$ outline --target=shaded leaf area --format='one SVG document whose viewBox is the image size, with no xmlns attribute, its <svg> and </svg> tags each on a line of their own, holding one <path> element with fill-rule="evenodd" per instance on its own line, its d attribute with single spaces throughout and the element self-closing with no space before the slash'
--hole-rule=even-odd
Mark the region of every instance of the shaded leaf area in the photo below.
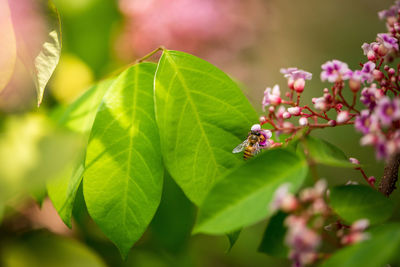
<svg viewBox="0 0 400 267">
<path fill-rule="evenodd" d="M 194 224 L 195 218 L 195 207 L 186 197 L 180 188 L 176 184 L 167 172 L 165 172 L 164 179 L 164 185 L 162 199 L 159 207 L 150 226 L 150 230 L 156 242 L 169 252 L 176 253 L 182 252 L 186 246 L 189 240 L 191 234 L 191 230 Z"/>
<path fill-rule="evenodd" d="M 153 92 L 153 81 L 156 65 L 151 63 L 142 63 L 131 67 L 119 76 L 107 92 L 100 106 L 93 125 L 86 154 L 86 168 L 83 183 L 83 191 L 89 214 L 102 230 L 118 247 L 123 257 L 127 255 L 132 245 L 141 237 L 154 215 L 161 199 L 163 172 L 158 133 L 154 115 Z"/>
<path fill-rule="evenodd" d="M 80 97 L 69 106 L 66 109 L 59 117 L 58 120 L 59 124 L 81 134 L 82 141 L 85 145 L 83 149 L 79 152 L 79 155 L 75 162 L 65 174 L 51 181 L 47 185 L 48 194 L 55 208 L 63 221 L 67 226 L 71 227 L 71 216 L 77 190 L 82 180 L 84 169 L 84 165 L 86 145 L 88 141 L 90 132 L 99 106 L 102 99 L 107 90 L 114 80 L 106 80 L 90 88 Z"/>
<path fill-rule="evenodd" d="M 289 250 L 287 246 L 284 244 L 284 240 L 287 229 L 284 225 L 284 221 L 288 215 L 280 211 L 271 217 L 269 221 L 265 231 L 260 245 L 258 251 L 262 252 L 275 257 L 287 258 Z"/>
<path fill-rule="evenodd" d="M 316 163 L 330 166 L 341 167 L 345 167 L 354 168 L 354 164 L 350 163 L 348 158 L 343 151 L 342 151 L 337 147 L 330 143 L 321 139 L 315 138 L 308 135 L 302 145 L 305 146 L 311 157 Z"/>
<path fill-rule="evenodd" d="M 383 222 L 390 218 L 394 210 L 394 203 L 389 199 L 385 197 L 379 192 L 366 185 L 345 185 L 332 188 L 330 192 L 330 202 L 331 206 L 336 213 L 347 222 L 351 223 L 357 220 L 365 218 L 369 220 L 370 224 L 374 224 Z"/>
<path fill-rule="evenodd" d="M 274 149 L 265 152 L 234 170 L 228 174 L 214 186 L 200 207 L 197 223 L 194 230 L 195 233 L 221 234 L 230 232 L 242 227 L 248 226 L 272 215 L 270 204 L 273 199 L 276 189 L 283 184 L 289 183 L 291 192 L 297 191 L 302 184 L 306 176 L 308 168 L 304 159 L 289 151 L 281 149 Z"/>
<path fill-rule="evenodd" d="M 45 88 L 58 63 L 61 51 L 61 42 L 60 19 L 57 10 L 51 1 L 35 1 L 33 2 L 21 0 L 13 1 L 2 1 L 2 24 L 6 25 L 2 31 L 4 37 L 3 42 L 8 54 L 6 62 L 14 73 L 15 63 L 18 60 L 22 62 L 27 70 L 31 75 L 37 91 L 37 103 L 39 106 L 42 101 Z M 12 77 L 3 72 L 3 63 L 0 67 L 0 89 L 1 91 Z M 11 23 L 12 28 L 8 27 Z"/>
<path fill-rule="evenodd" d="M 77 267 L 85 267 L 89 266 L 94 267 L 105 267 L 105 265 L 99 256 L 81 243 L 75 240 L 69 238 L 54 236 L 49 233 L 41 232 L 31 233 L 11 242 L 7 243 L 7 246 L 3 246 L 0 255 L 0 266 L 13 267 L 27 266 L 34 267 L 54 267 L 52 266 L 68 267 L 72 266 Z"/>
<path fill-rule="evenodd" d="M 41 188 L 45 182 L 64 173 L 76 159 L 76 156 L 82 147 L 79 137 L 75 134 L 67 130 L 58 128 L 50 121 L 45 117 L 37 114 L 33 115 L 31 114 L 24 116 L 14 116 L 7 119 L 0 137 L 0 204 L 8 201 L 11 199 L 16 200 L 21 197 L 31 194 L 36 194 L 39 199 L 43 196 Z"/>
<path fill-rule="evenodd" d="M 241 162 L 239 156 L 232 154 L 232 149 L 244 140 L 252 124 L 259 122 L 257 114 L 239 88 L 227 75 L 209 63 L 191 55 L 181 52 L 165 50 L 159 62 L 155 78 L 156 108 L 157 123 L 159 128 L 164 162 L 169 172 L 174 179 L 191 201 L 199 205 L 215 182 L 229 169 Z"/>
<path fill-rule="evenodd" d="M 355 266 L 372 267 L 385 266 L 390 264 L 400 264 L 400 259 L 398 251 L 400 244 L 400 224 L 396 223 L 383 225 L 371 230 L 369 239 L 360 243 L 343 248 L 333 255 L 320 266 L 327 267 L 335 267 L 339 266 L 344 267 L 351 267 Z M 394 266 L 398 265 L 391 265 Z"/>
</svg>

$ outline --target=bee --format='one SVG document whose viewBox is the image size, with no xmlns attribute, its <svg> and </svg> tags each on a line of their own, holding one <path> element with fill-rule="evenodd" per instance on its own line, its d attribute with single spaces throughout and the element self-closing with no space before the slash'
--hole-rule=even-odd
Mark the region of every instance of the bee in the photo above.
<svg viewBox="0 0 400 267">
<path fill-rule="evenodd" d="M 266 140 L 265 136 L 258 131 L 251 130 L 247 138 L 243 142 L 233 149 L 232 153 L 239 153 L 244 150 L 244 159 L 246 160 L 252 157 L 260 152 L 261 148 L 260 143 L 264 143 Z"/>
</svg>

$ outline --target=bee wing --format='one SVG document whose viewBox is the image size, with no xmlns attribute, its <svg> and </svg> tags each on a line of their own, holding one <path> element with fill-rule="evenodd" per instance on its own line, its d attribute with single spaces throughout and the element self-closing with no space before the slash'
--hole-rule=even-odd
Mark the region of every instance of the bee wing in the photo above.
<svg viewBox="0 0 400 267">
<path fill-rule="evenodd" d="M 253 153 L 255 155 L 257 155 L 261 150 L 261 148 L 258 142 L 257 144 L 256 142 L 255 147 Z"/>
<path fill-rule="evenodd" d="M 247 138 L 244 142 L 243 140 L 243 142 L 233 149 L 232 153 L 238 153 L 244 150 L 249 144 L 249 142 Z"/>
</svg>

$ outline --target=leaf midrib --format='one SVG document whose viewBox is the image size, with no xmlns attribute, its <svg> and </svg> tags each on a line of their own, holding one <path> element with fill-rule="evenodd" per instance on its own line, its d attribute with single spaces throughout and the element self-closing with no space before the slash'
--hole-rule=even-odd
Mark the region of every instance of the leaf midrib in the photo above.
<svg viewBox="0 0 400 267">
<path fill-rule="evenodd" d="M 164 52 L 163 55 L 165 55 L 167 60 L 174 69 L 178 79 L 179 79 L 182 86 L 187 97 L 187 101 L 189 101 L 190 105 L 191 105 L 200 129 L 205 140 L 207 144 L 208 150 L 212 153 L 208 153 L 212 155 L 212 158 L 217 171 L 217 176 L 220 172 L 219 169 L 219 165 L 216 160 L 215 155 L 211 146 L 210 142 L 202 124 L 196 106 L 193 101 L 190 94 L 190 89 L 189 89 L 184 81 L 183 77 L 181 77 L 181 73 L 180 73 L 178 68 L 175 63 L 172 59 L 168 52 Z M 212 177 L 213 180 L 215 180 L 215 177 Z"/>
</svg>

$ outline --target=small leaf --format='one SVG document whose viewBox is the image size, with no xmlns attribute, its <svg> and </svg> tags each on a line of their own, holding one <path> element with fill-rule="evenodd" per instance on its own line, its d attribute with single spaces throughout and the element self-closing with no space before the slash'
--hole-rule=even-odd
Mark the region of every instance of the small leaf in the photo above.
<svg viewBox="0 0 400 267">
<path fill-rule="evenodd" d="M 297 191 L 305 179 L 307 172 L 307 165 L 305 161 L 292 152 L 281 149 L 273 149 L 265 152 L 234 170 L 216 184 L 209 193 L 200 207 L 197 223 L 194 230 L 195 233 L 223 234 L 255 223 L 272 215 L 270 204 L 273 199 L 276 189 L 284 183 L 290 183 L 292 192 Z"/>
<path fill-rule="evenodd" d="M 279 212 L 273 216 L 269 221 L 266 229 L 264 233 L 263 238 L 259 247 L 257 251 L 263 252 L 267 254 L 275 257 L 279 257 L 286 258 L 289 252 L 288 247 L 284 244 L 284 240 L 287 229 L 284 225 L 284 221 L 287 216 L 288 215 L 282 212 Z"/>
<path fill-rule="evenodd" d="M 0 1 L 0 56 L 0 92 L 4 89 L 9 82 L 14 72 L 14 68 L 16 63 L 17 54 L 16 47 L 16 41 L 12 21 L 8 1 Z"/>
<path fill-rule="evenodd" d="M 122 73 L 113 84 L 104 97 L 94 122 L 88 145 L 86 157 L 86 169 L 83 181 L 83 191 L 89 214 L 102 230 L 118 247 L 123 257 L 126 257 L 131 247 L 143 234 L 154 215 L 160 202 L 162 192 L 163 168 L 161 157 L 158 132 L 154 114 L 153 81 L 156 65 L 151 63 L 142 63 L 133 66 Z"/>
<path fill-rule="evenodd" d="M 239 144 L 244 141 L 251 125 L 258 122 L 258 116 L 238 86 L 224 73 L 209 63 L 186 53 L 165 50 L 159 62 L 155 80 L 156 108 L 156 116 L 160 134 L 163 157 L 168 171 L 190 200 L 199 205 L 209 190 L 224 173 L 241 162 L 240 156 L 232 154 L 232 149 Z"/>
<path fill-rule="evenodd" d="M 229 246 L 227 250 L 227 253 L 230 252 L 234 245 L 238 239 L 242 230 L 243 229 L 239 229 L 239 230 L 234 231 L 227 234 L 226 235 L 227 237 L 229 242 Z"/>
<path fill-rule="evenodd" d="M 341 249 L 321 265 L 323 267 L 347 267 L 360 266 L 367 267 L 388 266 L 391 264 L 399 264 L 400 262 L 399 254 L 400 240 L 400 224 L 396 223 L 397 224 L 392 224 L 382 225 L 372 230 L 371 229 L 370 238 L 357 244 L 346 247 Z"/>
<path fill-rule="evenodd" d="M 374 224 L 383 222 L 390 218 L 393 212 L 394 206 L 392 201 L 382 195 L 382 194 L 368 186 L 362 185 L 344 185 L 332 188 L 330 194 L 330 200 L 331 206 L 338 215 L 345 220 L 351 223 L 359 219 L 365 218 L 369 220 L 370 224 Z"/>
<path fill-rule="evenodd" d="M 317 163 L 326 165 L 331 166 L 342 167 L 346 167 L 353 168 L 354 164 L 350 163 L 344 152 L 335 146 L 328 142 L 321 139 L 315 138 L 308 135 L 304 143 L 309 153 L 313 160 Z"/>
<path fill-rule="evenodd" d="M 67 108 L 59 118 L 59 124 L 81 134 L 82 134 L 82 141 L 86 146 L 80 151 L 80 155 L 77 159 L 64 174 L 57 178 L 53 179 L 47 183 L 47 189 L 49 197 L 58 213 L 63 221 L 68 227 L 72 228 L 71 219 L 72 212 L 77 191 L 81 183 L 84 170 L 85 151 L 94 119 L 101 101 L 106 91 L 110 86 L 114 80 L 105 80 L 97 85 L 93 86 Z"/>
<path fill-rule="evenodd" d="M 38 55 L 34 59 L 34 67 L 31 71 L 33 75 L 37 93 L 37 101 L 38 107 L 41 103 L 43 98 L 45 88 L 57 65 L 58 64 L 61 52 L 62 41 L 61 38 L 61 26 L 60 17 L 58 12 L 55 6 L 51 1 L 47 1 L 47 16 L 48 34 L 47 38 L 43 44 L 42 43 L 42 48 Z"/>
</svg>

